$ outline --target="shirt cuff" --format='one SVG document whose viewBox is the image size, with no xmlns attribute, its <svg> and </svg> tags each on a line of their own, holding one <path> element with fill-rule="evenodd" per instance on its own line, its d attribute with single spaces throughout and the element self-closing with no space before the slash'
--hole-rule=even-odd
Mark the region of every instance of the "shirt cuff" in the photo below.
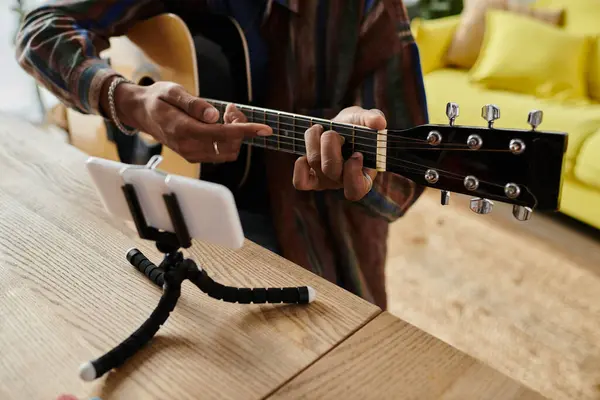
<svg viewBox="0 0 600 400">
<path fill-rule="evenodd" d="M 361 199 L 355 203 L 366 208 L 372 214 L 382 217 L 389 222 L 392 222 L 401 217 L 404 213 L 403 209 L 395 202 L 380 191 L 378 189 L 376 184 L 374 184 L 370 191 Z"/>
<path fill-rule="evenodd" d="M 110 67 L 106 61 L 99 59 L 84 60 L 84 62 L 73 75 L 72 80 L 72 86 L 75 100 L 81 112 L 88 114 L 92 114 L 101 116 L 106 119 L 110 119 L 108 115 L 101 110 L 100 104 L 101 90 L 105 82 L 112 77 L 121 75 Z"/>
</svg>

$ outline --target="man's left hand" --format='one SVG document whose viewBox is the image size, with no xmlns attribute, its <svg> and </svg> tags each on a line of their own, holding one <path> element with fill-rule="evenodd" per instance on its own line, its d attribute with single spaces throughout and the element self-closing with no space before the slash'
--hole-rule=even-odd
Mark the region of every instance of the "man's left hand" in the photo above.
<svg viewBox="0 0 600 400">
<path fill-rule="evenodd" d="M 370 191 L 377 173 L 375 169 L 363 168 L 363 155 L 357 151 L 348 160 L 344 161 L 341 151 L 343 140 L 339 134 L 333 131 L 325 131 L 321 125 L 314 125 L 305 132 L 306 155 L 299 158 L 294 165 L 293 183 L 295 188 L 304 191 L 311 190 L 344 189 L 345 196 L 348 200 L 357 201 L 361 199 Z M 357 125 L 377 130 L 385 129 L 387 124 L 386 120 L 382 112 L 376 109 L 368 110 L 356 106 L 343 109 L 332 121 Z"/>
</svg>

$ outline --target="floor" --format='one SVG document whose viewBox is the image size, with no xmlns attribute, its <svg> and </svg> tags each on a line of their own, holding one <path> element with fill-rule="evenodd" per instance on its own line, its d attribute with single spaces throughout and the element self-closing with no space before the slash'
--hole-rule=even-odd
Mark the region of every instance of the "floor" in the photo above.
<svg viewBox="0 0 600 400">
<path fill-rule="evenodd" d="M 600 232 L 563 216 L 535 214 L 529 222 L 520 222 L 513 219 L 510 206 L 496 202 L 492 214 L 481 216 L 468 209 L 468 197 L 454 194 L 450 206 L 440 206 L 438 190 L 427 190 L 405 217 L 391 225 L 387 268 L 389 311 L 397 316 L 550 398 L 564 399 L 583 398 L 597 398 L 600 393 L 600 370 L 596 369 L 600 360 Z"/>
</svg>

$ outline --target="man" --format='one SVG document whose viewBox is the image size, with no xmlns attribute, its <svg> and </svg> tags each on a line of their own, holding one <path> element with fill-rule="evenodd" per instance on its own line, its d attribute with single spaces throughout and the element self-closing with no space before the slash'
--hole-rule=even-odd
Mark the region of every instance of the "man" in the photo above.
<svg viewBox="0 0 600 400">
<path fill-rule="evenodd" d="M 68 106 L 84 113 L 100 115 L 116 124 L 125 132 L 140 130 L 148 133 L 192 162 L 219 163 L 234 160 L 238 155 L 243 137 L 272 134 L 271 127 L 250 122 L 231 104 L 225 112 L 223 125 L 216 122 L 220 114 L 207 103 L 186 93 L 180 86 L 166 81 L 144 86 L 122 81 L 106 62 L 98 58 L 98 53 L 109 46 L 108 38 L 123 34 L 137 22 L 167 12 L 179 15 L 192 29 L 202 15 L 228 15 L 238 20 L 248 42 L 256 105 L 380 129 L 388 128 L 401 129 L 427 122 L 426 104 L 417 48 L 411 35 L 405 8 L 400 0 L 263 1 L 257 0 L 57 0 L 34 10 L 27 15 L 19 33 L 17 55 L 20 65 Z M 236 198 L 247 237 L 385 309 L 386 301 L 384 270 L 388 224 L 403 215 L 422 193 L 423 188 L 404 178 L 363 168 L 362 155 L 358 153 L 344 161 L 341 157 L 340 135 L 317 125 L 305 131 L 307 156 L 296 158 L 281 152 L 258 152 L 246 193 Z"/>
</svg>

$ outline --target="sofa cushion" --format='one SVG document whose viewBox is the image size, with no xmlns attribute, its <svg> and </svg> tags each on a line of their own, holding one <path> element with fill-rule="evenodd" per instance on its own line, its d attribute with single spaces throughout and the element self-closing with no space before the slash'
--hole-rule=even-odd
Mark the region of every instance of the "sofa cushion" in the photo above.
<svg viewBox="0 0 600 400">
<path fill-rule="evenodd" d="M 414 18 L 411 23 L 411 30 L 419 49 L 420 60 L 423 74 L 426 74 L 434 70 L 444 66 L 444 57 L 455 30 L 458 23 L 458 17 L 453 16 L 426 21 L 419 18 Z"/>
<path fill-rule="evenodd" d="M 600 33 L 596 38 L 594 46 L 592 47 L 590 68 L 589 79 L 589 85 L 588 89 L 590 98 L 596 101 L 600 102 Z"/>
<path fill-rule="evenodd" d="M 563 23 L 564 29 L 574 33 L 582 33 L 594 36 L 600 33 L 600 25 L 598 22 L 600 19 L 600 0 L 538 0 L 534 3 L 533 8 L 543 10 L 549 8 L 564 9 L 564 14 Z"/>
<path fill-rule="evenodd" d="M 564 20 L 564 29 L 568 32 L 587 35 L 595 39 L 595 45 L 592 50 L 589 69 L 589 97 L 597 102 L 600 102 L 600 4 L 600 0 L 538 0 L 535 4 L 535 8 L 558 7 L 565 9 Z"/>
<path fill-rule="evenodd" d="M 593 135 L 582 143 L 580 153 L 576 160 L 574 168 L 574 175 L 578 180 L 587 185 L 600 189 L 600 128 Z"/>
<path fill-rule="evenodd" d="M 501 110 L 501 118 L 495 122 L 495 126 L 509 129 L 531 129 L 527 122 L 528 112 L 533 109 L 541 109 L 544 113 L 543 121 L 538 130 L 567 132 L 569 136 L 565 167 L 570 166 L 577 156 L 583 142 L 600 128 L 600 104 L 593 104 L 583 107 L 572 105 L 566 105 L 546 100 L 538 99 L 530 95 L 520 94 L 504 91 L 486 89 L 469 83 L 468 72 L 463 70 L 449 69 L 441 69 L 427 74 L 424 78 L 427 96 L 429 114 L 431 123 L 444 124 L 449 123 L 445 114 L 445 109 L 447 102 L 457 102 L 460 107 L 460 115 L 455 123 L 463 125 L 485 126 L 485 122 L 481 117 L 481 108 L 486 104 L 496 104 Z"/>
<path fill-rule="evenodd" d="M 501 10 L 490 10 L 486 16 L 486 30 L 479 58 L 471 70 L 470 75 L 473 81 L 492 89 L 498 89 L 534 95 L 540 98 L 552 98 L 558 101 L 567 100 L 588 100 L 588 70 L 592 40 L 584 35 L 570 33 L 562 29 L 524 16 Z"/>
<path fill-rule="evenodd" d="M 483 40 L 485 29 L 485 16 L 488 10 L 493 9 L 508 10 L 512 12 L 528 16 L 553 25 L 560 25 L 562 22 L 562 10 L 558 9 L 544 9 L 527 7 L 513 2 L 509 0 L 465 0 L 464 5 L 459 24 L 446 54 L 446 64 L 452 66 L 467 69 L 471 68 L 477 59 Z"/>
</svg>

